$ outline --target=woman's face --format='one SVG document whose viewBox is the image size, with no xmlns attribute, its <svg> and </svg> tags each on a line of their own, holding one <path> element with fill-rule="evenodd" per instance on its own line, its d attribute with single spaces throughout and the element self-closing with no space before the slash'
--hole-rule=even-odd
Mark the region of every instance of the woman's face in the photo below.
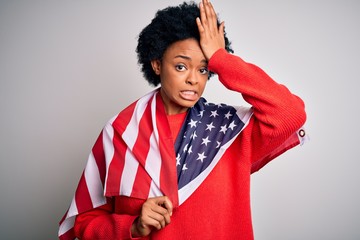
<svg viewBox="0 0 360 240">
<path fill-rule="evenodd" d="M 193 39 L 186 39 L 174 43 L 168 47 L 163 56 L 162 60 L 156 60 L 152 61 L 152 66 L 156 74 L 160 75 L 161 86 L 160 93 L 164 102 L 166 111 L 168 115 L 180 113 L 184 112 L 195 104 L 202 95 L 208 78 L 207 62 L 203 53 L 197 40 Z"/>
</svg>

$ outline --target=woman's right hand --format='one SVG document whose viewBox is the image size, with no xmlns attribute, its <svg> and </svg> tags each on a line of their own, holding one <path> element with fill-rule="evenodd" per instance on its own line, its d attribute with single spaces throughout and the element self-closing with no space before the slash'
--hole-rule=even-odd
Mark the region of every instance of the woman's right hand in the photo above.
<svg viewBox="0 0 360 240">
<path fill-rule="evenodd" d="M 196 20 L 200 36 L 200 45 L 206 59 L 209 60 L 216 51 L 221 48 L 225 48 L 224 27 L 224 23 L 223 21 L 218 28 L 217 21 L 217 15 L 213 6 L 209 0 L 202 0 L 200 4 L 200 16 Z"/>
<path fill-rule="evenodd" d="M 132 226 L 131 232 L 133 237 L 143 237 L 149 235 L 154 228 L 158 230 L 162 229 L 171 222 L 170 218 L 172 215 L 173 206 L 169 198 L 165 196 L 157 197 L 147 199 L 142 206 L 141 212 L 139 217 L 135 220 Z"/>
</svg>

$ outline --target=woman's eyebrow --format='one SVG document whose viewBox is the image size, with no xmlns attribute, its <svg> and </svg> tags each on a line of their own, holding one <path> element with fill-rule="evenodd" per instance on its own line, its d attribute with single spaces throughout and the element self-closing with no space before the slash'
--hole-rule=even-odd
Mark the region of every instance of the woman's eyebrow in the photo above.
<svg viewBox="0 0 360 240">
<path fill-rule="evenodd" d="M 175 59 L 176 58 L 180 58 L 188 60 L 192 60 L 192 58 L 188 56 L 184 55 L 178 55 L 173 58 Z M 200 61 L 207 64 L 209 62 L 205 59 L 202 59 L 204 60 L 202 60 Z"/>
<path fill-rule="evenodd" d="M 180 58 L 188 60 L 191 60 L 191 57 L 183 55 L 178 55 L 173 58 Z"/>
</svg>

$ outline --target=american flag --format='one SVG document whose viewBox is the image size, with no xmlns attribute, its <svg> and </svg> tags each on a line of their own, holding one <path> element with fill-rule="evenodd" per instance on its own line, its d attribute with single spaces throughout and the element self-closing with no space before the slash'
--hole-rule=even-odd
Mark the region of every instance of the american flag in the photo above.
<svg viewBox="0 0 360 240">
<path fill-rule="evenodd" d="M 190 109 L 174 146 L 164 107 L 157 89 L 136 101 L 107 123 L 94 145 L 70 206 L 60 223 L 59 232 L 59 239 L 74 239 L 73 227 L 76 215 L 107 203 L 107 197 L 116 196 L 126 196 L 144 199 L 151 197 L 167 195 L 175 206 L 181 205 L 197 188 L 215 166 L 227 148 L 246 125 L 252 114 L 249 108 L 236 108 L 222 104 L 212 104 L 201 98 L 195 106 Z"/>
<path fill-rule="evenodd" d="M 216 165 L 225 151 L 231 144 L 246 125 L 252 114 L 249 108 L 237 107 L 237 108 L 223 104 L 218 104 L 208 103 L 205 99 L 201 98 L 194 107 L 190 109 L 185 121 L 179 134 L 175 144 L 177 173 L 178 181 L 179 197 L 180 203 L 184 202 L 196 189 L 202 182 Z"/>
</svg>

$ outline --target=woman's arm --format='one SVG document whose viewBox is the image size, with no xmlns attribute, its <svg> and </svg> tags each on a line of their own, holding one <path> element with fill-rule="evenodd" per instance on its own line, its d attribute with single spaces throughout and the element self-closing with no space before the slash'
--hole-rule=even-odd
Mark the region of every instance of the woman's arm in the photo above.
<svg viewBox="0 0 360 240">
<path fill-rule="evenodd" d="M 99 207 L 80 214 L 76 216 L 74 227 L 74 231 L 77 238 L 86 240 L 87 239 L 133 239 L 131 236 L 131 227 L 137 217 L 136 215 L 120 214 L 114 213 L 115 205 L 114 199 L 111 199 L 110 202 L 105 205 Z"/>
<path fill-rule="evenodd" d="M 254 117 L 251 120 L 251 135 L 252 161 L 257 161 L 279 146 L 304 124 L 306 117 L 303 101 L 299 98 L 291 93 L 286 87 L 277 83 L 268 76 L 263 70 L 252 64 L 247 63 L 239 57 L 227 53 L 225 49 L 224 30 L 224 22 L 222 22 L 218 28 L 216 13 L 211 3 L 207 0 L 202 0 L 200 7 L 200 18 L 196 19 L 200 35 L 200 45 L 208 62 L 208 68 L 219 75 L 219 79 L 225 87 L 231 90 L 236 91 L 242 94 L 245 100 L 253 106 Z"/>
<path fill-rule="evenodd" d="M 265 156 L 270 151 L 279 146 L 304 125 L 306 118 L 303 101 L 298 96 L 294 95 L 283 85 L 277 83 L 271 78 L 261 69 L 253 64 L 247 63 L 237 56 L 228 53 L 223 49 L 219 49 L 212 57 L 209 62 L 209 69 L 217 73 L 222 84 L 229 89 L 241 93 L 244 99 L 252 105 L 254 115 L 251 121 L 252 128 L 251 137 L 252 147 L 254 150 L 252 156 L 254 161 Z"/>
<path fill-rule="evenodd" d="M 172 205 L 169 199 L 165 196 L 150 198 L 146 200 L 139 199 L 121 196 L 110 199 L 108 203 L 104 205 L 86 212 L 79 214 L 76 218 L 74 226 L 75 235 L 80 239 L 148 239 L 148 236 L 153 229 L 161 229 L 170 223 L 170 217 L 172 214 Z"/>
</svg>

